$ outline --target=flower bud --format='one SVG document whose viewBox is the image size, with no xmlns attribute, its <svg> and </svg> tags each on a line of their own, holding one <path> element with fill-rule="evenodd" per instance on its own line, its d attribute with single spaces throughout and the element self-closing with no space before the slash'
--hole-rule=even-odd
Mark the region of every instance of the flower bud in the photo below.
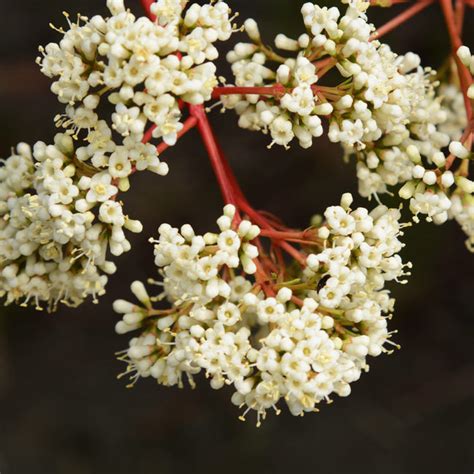
<svg viewBox="0 0 474 474">
<path fill-rule="evenodd" d="M 467 46 L 463 45 L 457 49 L 457 55 L 461 61 L 465 66 L 469 66 L 469 65 L 471 58 L 471 54 L 470 50 Z"/>
<path fill-rule="evenodd" d="M 451 171 L 447 171 L 443 173 L 441 177 L 441 183 L 443 187 L 447 188 L 451 187 L 454 183 L 454 176 L 452 172 Z"/>
<path fill-rule="evenodd" d="M 345 210 L 349 210 L 353 202 L 353 197 L 351 193 L 344 193 L 341 198 L 341 208 L 342 206 Z"/>
<path fill-rule="evenodd" d="M 433 163 L 440 168 L 444 167 L 446 162 L 446 158 L 442 152 L 437 152 L 433 154 L 432 158 L 431 158 Z"/>
<path fill-rule="evenodd" d="M 256 42 L 260 42 L 261 38 L 257 22 L 253 19 L 252 18 L 248 18 L 244 23 L 244 27 L 247 34 L 252 41 Z"/>
<path fill-rule="evenodd" d="M 406 150 L 406 152 L 411 161 L 415 163 L 420 163 L 421 161 L 421 156 L 418 148 L 414 145 L 409 145 Z"/>
<path fill-rule="evenodd" d="M 450 153 L 451 153 L 455 156 L 461 159 L 465 159 L 469 156 L 469 152 L 461 143 L 457 141 L 454 141 L 450 143 L 449 148 Z"/>
<path fill-rule="evenodd" d="M 474 181 L 462 176 L 458 176 L 454 179 L 458 187 L 465 192 L 469 194 L 470 194 L 474 193 Z"/>
<path fill-rule="evenodd" d="M 435 172 L 430 170 L 431 171 L 426 171 L 423 177 L 423 182 L 428 185 L 433 185 L 436 183 L 437 179 L 436 173 Z"/>
<path fill-rule="evenodd" d="M 137 306 L 129 302 L 122 299 L 119 299 L 114 301 L 113 306 L 113 310 L 117 313 L 122 314 L 135 312 L 137 308 Z"/>
<path fill-rule="evenodd" d="M 288 51 L 297 51 L 299 48 L 298 42 L 295 40 L 290 38 L 285 35 L 280 33 L 276 36 L 275 40 L 275 44 L 277 48 Z"/>
<path fill-rule="evenodd" d="M 416 186 L 414 182 L 413 181 L 409 181 L 403 185 L 400 189 L 398 193 L 401 198 L 406 200 L 411 198 L 414 195 Z"/>
<path fill-rule="evenodd" d="M 291 300 L 292 296 L 292 290 L 286 287 L 282 287 L 278 292 L 276 298 L 280 303 L 285 303 Z"/>
<path fill-rule="evenodd" d="M 141 281 L 134 281 L 131 285 L 131 290 L 138 300 L 146 306 L 150 306 L 150 298 L 144 285 Z"/>
</svg>

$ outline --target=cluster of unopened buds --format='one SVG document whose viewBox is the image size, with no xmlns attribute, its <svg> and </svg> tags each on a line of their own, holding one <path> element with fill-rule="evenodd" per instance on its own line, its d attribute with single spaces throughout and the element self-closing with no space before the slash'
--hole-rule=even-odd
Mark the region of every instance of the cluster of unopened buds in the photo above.
<svg viewBox="0 0 474 474">
<path fill-rule="evenodd" d="M 217 220 L 218 231 L 198 235 L 189 223 L 178 229 L 162 223 L 153 249 L 159 278 L 148 281 L 160 289 L 151 297 L 144 284 L 136 280 L 130 287 L 138 302 L 116 301 L 113 308 L 123 317 L 116 327 L 118 334 L 136 333 L 119 358 L 126 362 L 131 387 L 141 377 L 152 377 L 165 386 L 195 384 L 195 376 L 203 372 L 214 389 L 232 386 L 232 402 L 246 413 L 254 410 L 259 424 L 270 408 L 279 414 L 282 399 L 294 416 L 317 410 L 318 403 L 351 393 L 351 384 L 369 369 L 369 359 L 398 347 L 386 325 L 395 306 L 386 282 L 405 283 L 411 266 L 400 259 L 402 229 L 401 210 L 406 200 L 414 222 L 422 216 L 438 225 L 455 218 L 468 236 L 467 247 L 474 250 L 474 181 L 469 177 L 474 123 L 472 112 L 474 57 L 461 40 L 463 11 L 471 2 L 440 0 L 452 44 L 453 55 L 442 73 L 423 66 L 416 53 L 396 54 L 379 38 L 430 5 L 433 0 L 420 0 L 377 30 L 366 15 L 371 3 L 355 0 L 330 8 L 307 2 L 301 9 L 305 31 L 296 39 L 280 34 L 274 39 L 277 51 L 263 42 L 256 21 L 248 18 L 242 25 L 250 41 L 237 43 L 227 56 L 234 77 L 229 85 L 216 75 L 217 41 L 225 41 L 239 29 L 229 6 L 220 0 L 201 5 L 183 0 L 142 0 L 147 16 L 136 18 L 120 0 L 107 0 L 110 16 L 67 18 L 68 29 L 56 28 L 64 37 L 40 49 L 40 70 L 54 81 L 51 89 L 65 109 L 54 121 L 60 130 L 53 143 L 19 144 L 0 170 L 0 288 L 6 302 L 56 310 L 60 303 L 77 306 L 90 296 L 94 301 L 105 292 L 108 276 L 117 269 L 111 260 L 132 248 L 125 231 L 142 232 L 142 224 L 125 214 L 120 195 L 129 190 L 133 173 L 147 170 L 165 177 L 169 167 L 159 156 L 191 128 L 199 130 L 224 199 L 223 215 Z M 331 141 L 342 145 L 345 157 L 356 159 L 360 195 L 380 201 L 384 192 L 400 196 L 400 208 L 390 209 L 381 204 L 372 209 L 354 208 L 351 194 L 343 194 L 339 205 L 329 207 L 304 230 L 288 228 L 278 218 L 255 210 L 246 199 L 209 123 L 207 103 L 212 100 L 237 113 L 240 127 L 269 134 L 271 145 L 309 147 L 325 132 Z M 323 85 L 328 73 L 334 85 Z"/>
</svg>

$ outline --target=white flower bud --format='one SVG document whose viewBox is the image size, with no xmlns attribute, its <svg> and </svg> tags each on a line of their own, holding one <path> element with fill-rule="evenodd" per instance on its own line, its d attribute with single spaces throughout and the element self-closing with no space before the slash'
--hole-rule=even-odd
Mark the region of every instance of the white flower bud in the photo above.
<svg viewBox="0 0 474 474">
<path fill-rule="evenodd" d="M 141 233 L 143 230 L 143 226 L 141 222 L 137 220 L 126 218 L 124 224 L 124 228 L 134 233 Z"/>
<path fill-rule="evenodd" d="M 467 94 L 470 99 L 474 100 L 474 84 L 471 84 L 468 89 Z"/>
<path fill-rule="evenodd" d="M 274 42 L 275 42 L 276 47 L 283 50 L 292 51 L 297 51 L 299 48 L 298 41 L 295 40 L 290 38 L 285 35 L 280 33 L 276 37 Z"/>
<path fill-rule="evenodd" d="M 119 299 L 114 301 L 113 306 L 113 310 L 117 313 L 122 314 L 135 312 L 137 308 L 137 306 L 129 302 L 122 299 Z"/>
<path fill-rule="evenodd" d="M 412 172 L 413 178 L 418 179 L 422 179 L 426 171 L 424 167 L 420 165 L 416 165 L 413 169 Z"/>
<path fill-rule="evenodd" d="M 258 297 L 254 294 L 252 293 L 248 293 L 244 295 L 243 300 L 244 304 L 247 306 L 248 306 L 252 307 L 257 305 L 259 301 Z"/>
<path fill-rule="evenodd" d="M 411 198 L 415 193 L 416 188 L 416 184 L 412 181 L 408 181 L 401 187 L 398 193 L 401 198 L 407 200 Z"/>
<path fill-rule="evenodd" d="M 123 0 L 107 0 L 107 7 L 113 15 L 117 15 L 125 11 L 124 2 Z"/>
<path fill-rule="evenodd" d="M 349 210 L 353 202 L 353 197 L 351 193 L 344 193 L 341 198 L 341 207 L 342 207 L 347 210 Z"/>
<path fill-rule="evenodd" d="M 331 329 L 334 325 L 334 320 L 332 317 L 328 316 L 324 316 L 322 319 L 321 325 L 323 329 Z"/>
<path fill-rule="evenodd" d="M 279 302 L 283 304 L 291 300 L 292 296 L 292 290 L 286 287 L 282 287 L 278 292 L 276 298 Z"/>
<path fill-rule="evenodd" d="M 159 319 L 157 323 L 157 328 L 162 331 L 172 326 L 176 320 L 176 316 L 171 315 Z"/>
<path fill-rule="evenodd" d="M 274 114 L 271 111 L 267 110 L 263 110 L 265 111 L 261 112 L 260 117 L 262 121 L 265 125 L 269 125 L 272 123 L 275 118 Z"/>
<path fill-rule="evenodd" d="M 278 67 L 277 72 L 277 78 L 278 82 L 285 84 L 289 81 L 290 75 L 291 72 L 289 67 L 285 64 L 283 64 Z"/>
<path fill-rule="evenodd" d="M 223 212 L 223 214 L 231 219 L 233 219 L 236 213 L 236 209 L 234 205 L 230 204 L 228 204 L 224 207 Z"/>
<path fill-rule="evenodd" d="M 446 158 L 443 153 L 439 151 L 439 152 L 434 153 L 431 159 L 434 164 L 440 168 L 444 167 L 446 162 Z"/>
<path fill-rule="evenodd" d="M 89 109 L 93 110 L 96 109 L 99 104 L 100 100 L 100 97 L 97 95 L 88 95 L 84 100 L 84 106 Z"/>
<path fill-rule="evenodd" d="M 305 33 L 299 36 L 298 41 L 299 48 L 303 48 L 303 49 L 308 47 L 310 42 L 310 38 L 308 34 Z"/>
<path fill-rule="evenodd" d="M 455 180 L 454 177 L 453 173 L 450 171 L 446 171 L 442 174 L 441 179 L 441 183 L 443 187 L 447 188 L 451 187 L 454 183 Z"/>
<path fill-rule="evenodd" d="M 406 152 L 409 158 L 415 163 L 420 163 L 421 161 L 421 157 L 419 149 L 414 145 L 409 145 L 406 150 Z"/>
<path fill-rule="evenodd" d="M 353 98 L 351 95 L 347 94 L 342 97 L 335 103 L 335 107 L 339 109 L 346 109 L 351 107 L 353 103 Z"/>
<path fill-rule="evenodd" d="M 195 338 L 200 338 L 204 336 L 205 331 L 203 327 L 198 325 L 195 325 L 191 327 L 190 330 L 191 335 Z"/>
<path fill-rule="evenodd" d="M 204 241 L 206 245 L 213 245 L 217 242 L 218 238 L 218 235 L 214 233 L 208 232 L 204 235 Z"/>
<path fill-rule="evenodd" d="M 131 285 L 131 290 L 138 300 L 146 306 L 150 306 L 150 298 L 144 285 L 141 281 L 134 281 Z"/>
<path fill-rule="evenodd" d="M 469 194 L 470 194 L 474 193 L 474 181 L 462 176 L 457 176 L 455 179 L 457 186 L 465 192 Z"/>
<path fill-rule="evenodd" d="M 126 324 L 124 321 L 119 321 L 115 326 L 115 330 L 117 334 L 122 335 L 135 330 L 139 328 L 136 326 Z"/>
<path fill-rule="evenodd" d="M 245 237 L 246 237 L 247 240 L 253 240 L 260 235 L 260 228 L 256 225 L 253 224 Z"/>
<path fill-rule="evenodd" d="M 213 390 L 218 390 L 224 387 L 225 383 L 225 381 L 223 377 L 220 377 L 216 376 L 211 379 L 210 384 L 211 388 L 215 389 Z"/>
<path fill-rule="evenodd" d="M 470 50 L 467 46 L 463 45 L 457 49 L 457 55 L 464 65 L 469 66 L 469 65 L 471 58 L 471 54 Z"/>
<path fill-rule="evenodd" d="M 318 258 L 317 255 L 314 254 L 310 254 L 307 258 L 306 262 L 309 268 L 314 271 L 317 271 L 319 267 L 320 263 Z"/>
<path fill-rule="evenodd" d="M 316 105 L 315 109 L 314 107 L 314 111 L 317 115 L 321 115 L 323 116 L 331 114 L 333 111 L 333 106 L 328 102 L 325 103 Z"/>
<path fill-rule="evenodd" d="M 250 258 L 250 259 L 254 259 L 258 257 L 259 253 L 258 249 L 259 248 L 254 245 L 247 243 L 246 243 L 242 245 L 242 248 L 246 256 Z"/>
<path fill-rule="evenodd" d="M 252 41 L 256 42 L 260 42 L 260 38 L 261 39 L 259 30 L 257 22 L 253 19 L 252 18 L 248 18 L 244 23 L 244 27 L 247 34 Z"/>
<path fill-rule="evenodd" d="M 442 212 L 437 214 L 432 217 L 434 224 L 438 225 L 442 225 L 443 224 L 448 220 L 449 216 L 447 212 L 445 211 Z"/>
<path fill-rule="evenodd" d="M 318 230 L 318 235 L 321 239 L 325 240 L 329 238 L 330 232 L 328 228 L 324 226 L 319 229 Z"/>
<path fill-rule="evenodd" d="M 436 173 L 435 172 L 430 170 L 431 171 L 426 171 L 423 177 L 423 182 L 428 185 L 433 185 L 436 183 L 437 179 Z"/>
<path fill-rule="evenodd" d="M 228 215 L 223 215 L 217 219 L 217 224 L 220 230 L 222 231 L 229 230 L 231 227 L 232 221 L 232 217 L 226 216 Z"/>
<path fill-rule="evenodd" d="M 244 272 L 250 275 L 255 274 L 257 270 L 257 268 L 255 264 L 248 256 L 244 255 L 241 257 L 241 261 Z"/>
<path fill-rule="evenodd" d="M 450 143 L 449 148 L 450 153 L 457 157 L 461 159 L 465 159 L 469 156 L 469 152 L 461 143 L 457 141 L 454 141 Z"/>
<path fill-rule="evenodd" d="M 136 312 L 134 313 L 128 313 L 124 315 L 123 320 L 127 325 L 135 325 L 139 323 L 143 320 L 143 314 L 141 313 Z"/>
</svg>

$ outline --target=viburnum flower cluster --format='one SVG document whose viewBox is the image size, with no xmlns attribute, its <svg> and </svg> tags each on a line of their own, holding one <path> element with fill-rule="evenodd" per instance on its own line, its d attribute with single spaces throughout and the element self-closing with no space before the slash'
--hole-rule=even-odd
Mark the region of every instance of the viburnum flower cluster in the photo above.
<svg viewBox="0 0 474 474">
<path fill-rule="evenodd" d="M 160 237 L 155 246 L 155 262 L 163 277 L 163 291 L 151 298 L 140 281 L 134 282 L 131 287 L 140 304 L 119 300 L 114 304 L 115 311 L 125 314 L 116 329 L 120 334 L 141 329 L 141 334 L 131 340 L 125 356 L 132 379 L 151 376 L 164 385 L 183 385 L 183 379 L 194 385 L 193 376 L 203 370 L 215 390 L 229 384 L 234 388 L 233 403 L 256 411 L 260 421 L 271 407 L 278 412 L 277 403 L 283 398 L 294 416 L 313 411 L 322 400 L 330 401 L 333 394 L 347 396 L 350 392 L 350 383 L 359 379 L 361 372 L 368 370 L 367 356 L 379 356 L 392 344 L 386 321 L 393 308 L 393 301 L 385 287 L 386 282 L 405 276 L 404 265 L 398 253 L 404 245 L 397 238 L 402 235 L 399 210 L 379 206 L 369 213 L 365 208 L 350 209 L 352 196 L 344 195 L 340 206 L 329 207 L 325 213 L 325 225 L 310 230 L 301 255 L 305 262 L 291 262 L 283 273 L 263 284 L 259 282 L 258 267 L 252 260 L 262 259 L 270 271 L 273 260 L 264 251 L 258 237 L 261 229 L 247 220 L 235 222 L 235 206 L 227 205 L 218 221 L 219 233 L 196 235 L 190 224 L 178 229 L 165 224 L 159 226 Z M 151 301 L 166 299 L 172 304 L 170 309 L 155 309 Z"/>
<path fill-rule="evenodd" d="M 137 18 L 124 7 L 123 0 L 108 0 L 107 4 L 112 16 L 107 18 L 97 15 L 89 19 L 82 16 L 66 31 L 60 30 L 64 35 L 60 43 L 51 43 L 40 49 L 43 56 L 37 59 L 43 73 L 54 80 L 51 89 L 66 106 L 65 114 L 57 117 L 56 124 L 77 135 L 83 131 L 89 145 L 78 150 L 78 158 L 82 161 L 89 161 L 97 167 L 109 164 L 114 177 L 126 179 L 132 170 L 132 165 L 164 174 L 167 168 L 159 162 L 152 148 L 141 146 L 148 126 L 152 125 L 151 136 L 162 139 L 169 145 L 174 145 L 182 128 L 180 102 L 201 104 L 210 99 L 213 88 L 217 85 L 216 68 L 213 62 L 219 55 L 213 43 L 219 40 L 227 40 L 232 32 L 230 9 L 225 2 L 219 1 L 212 5 L 201 6 L 193 3 L 184 14 L 186 2 L 165 0 L 154 3 L 150 9 L 157 18 L 154 22 L 146 17 Z M 109 116 L 104 102 L 114 105 L 114 112 Z M 112 165 L 118 161 L 123 165 L 119 171 Z M 133 159 L 138 154 L 139 160 Z"/>
<path fill-rule="evenodd" d="M 125 231 L 142 232 L 142 223 L 123 214 L 122 204 L 116 201 L 118 190 L 108 172 L 89 173 L 75 157 L 74 143 L 71 137 L 65 134 L 57 134 L 53 145 L 37 142 L 32 149 L 24 143 L 18 145 L 15 153 L 7 159 L 0 171 L 0 256 L 2 264 L 1 289 L 7 303 L 16 302 L 24 305 L 31 301 L 40 310 L 45 304 L 50 310 L 56 308 L 59 302 L 75 306 L 91 295 L 96 302 L 98 296 L 104 294 L 108 275 L 116 271 L 115 264 L 108 259 L 110 254 L 118 256 L 130 250 L 130 244 L 125 235 Z"/>
<path fill-rule="evenodd" d="M 420 216 L 439 225 L 454 218 L 467 235 L 467 247 L 474 251 L 474 182 L 471 173 L 473 131 L 474 57 L 461 40 L 464 9 L 474 5 L 471 0 L 439 0 L 451 41 L 452 57 L 440 71 L 422 66 L 420 57 L 412 52 L 397 54 L 380 38 L 432 4 L 433 0 L 420 0 L 378 29 L 368 19 L 369 8 L 390 5 L 360 0 L 346 0 L 342 6 L 328 7 L 306 2 L 301 9 L 304 31 L 295 39 L 278 33 L 274 49 L 263 42 L 256 20 L 248 19 L 242 25 L 250 41 L 237 43 L 227 54 L 233 77 L 230 84 L 217 74 L 218 43 L 240 30 L 228 4 L 220 0 L 199 4 L 184 0 L 141 0 L 147 15 L 136 18 L 121 0 L 106 0 L 110 16 L 67 18 L 68 29 L 56 28 L 62 40 L 40 48 L 38 63 L 63 109 L 53 121 L 60 131 L 51 143 L 19 144 L 0 167 L 0 293 L 6 302 L 55 311 L 60 303 L 76 307 L 90 296 L 95 303 L 106 291 L 107 278 L 117 270 L 112 259 L 131 249 L 128 232 L 142 232 L 142 224 L 125 213 L 122 194 L 133 188 L 130 177 L 140 170 L 166 176 L 169 167 L 160 155 L 194 127 L 199 131 L 224 200 L 223 214 L 217 221 L 218 231 L 199 235 L 189 223 L 177 228 L 162 223 L 153 247 L 158 276 L 148 282 L 160 289 L 151 297 L 144 284 L 136 280 L 130 287 L 138 302 L 116 301 L 113 309 L 122 316 L 115 329 L 119 334 L 134 333 L 128 348 L 120 353 L 132 386 L 141 377 L 151 377 L 164 386 L 194 385 L 197 374 L 205 375 L 213 388 L 233 387 L 232 402 L 242 409 L 242 420 L 250 410 L 256 413 L 258 426 L 271 408 L 278 414 L 284 402 L 294 416 L 318 410 L 319 403 L 350 394 L 351 386 L 369 367 L 370 359 L 398 347 L 386 325 L 395 309 L 388 282 L 405 283 L 412 264 L 401 261 L 403 227 L 400 214 L 405 203 L 417 223 Z M 355 158 L 360 195 L 379 201 L 374 209 L 353 206 L 353 196 L 347 193 L 305 229 L 291 229 L 269 213 L 255 210 L 244 195 L 209 121 L 208 114 L 218 104 L 236 112 L 240 127 L 270 135 L 270 145 L 311 147 L 321 135 L 342 146 L 344 158 Z M 384 193 L 400 197 L 399 208 L 389 208 L 380 203 Z"/>
<path fill-rule="evenodd" d="M 327 118 L 329 140 L 342 145 L 346 156 L 356 157 L 360 194 L 365 197 L 390 192 L 395 186 L 400 197 L 409 201 L 409 208 L 415 216 L 422 215 L 438 224 L 444 223 L 456 210 L 451 211 L 451 196 L 466 193 L 472 195 L 471 185 L 462 175 L 458 177 L 451 170 L 451 160 L 446 154 L 447 149 L 459 159 L 468 159 L 468 154 L 457 140 L 461 137 L 465 123 L 462 115 L 443 105 L 442 95 L 437 93 L 440 84 L 432 68 L 422 68 L 417 54 L 396 55 L 386 44 L 380 42 L 374 26 L 368 22 L 366 13 L 369 3 L 351 2 L 343 16 L 337 7 L 330 8 L 308 3 L 301 10 L 306 31 L 295 40 L 280 34 L 274 39 L 276 47 L 291 53 L 291 57 L 280 56 L 262 42 L 257 24 L 252 18 L 245 22 L 245 29 L 252 43 L 238 43 L 226 58 L 231 62 L 237 88 L 246 93 L 222 98 L 223 105 L 236 111 L 242 128 L 270 133 L 273 143 L 287 147 L 296 139 L 303 148 L 312 147 L 314 137 L 323 135 L 322 119 Z M 334 68 L 341 83 L 331 87 L 320 85 L 321 79 Z M 460 90 L 449 92 L 461 104 L 463 100 Z M 466 65 L 470 65 L 470 52 L 461 49 Z"/>
</svg>

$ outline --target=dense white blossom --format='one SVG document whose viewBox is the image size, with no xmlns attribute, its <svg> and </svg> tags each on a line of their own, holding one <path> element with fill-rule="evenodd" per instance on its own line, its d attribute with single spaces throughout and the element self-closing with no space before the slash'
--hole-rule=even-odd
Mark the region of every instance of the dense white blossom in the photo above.
<svg viewBox="0 0 474 474">
<path fill-rule="evenodd" d="M 422 214 L 429 221 L 442 225 L 451 215 L 451 195 L 456 192 L 458 182 L 448 165 L 448 150 L 462 160 L 468 158 L 468 151 L 462 152 L 458 143 L 466 124 L 462 94 L 455 85 L 439 85 L 433 69 L 420 67 L 420 58 L 414 53 L 399 55 L 376 39 L 375 27 L 369 23 L 365 11 L 369 4 L 364 2 L 348 2 L 349 6 L 343 15 L 337 7 L 327 8 L 311 3 L 304 4 L 301 10 L 306 31 L 295 40 L 280 34 L 275 39 L 276 48 L 289 52 L 291 57 L 281 56 L 263 44 L 256 22 L 248 19 L 244 26 L 252 43 L 238 43 L 226 57 L 231 65 L 237 87 L 267 87 L 271 89 L 267 94 L 231 95 L 222 99 L 224 106 L 235 110 L 239 116 L 239 125 L 243 128 L 269 133 L 273 143 L 287 147 L 295 138 L 303 148 L 311 147 L 314 138 L 323 134 L 323 121 L 327 122 L 329 140 L 342 145 L 346 157 L 356 157 L 360 194 L 365 197 L 394 192 L 407 201 L 417 221 Z M 332 88 L 323 86 L 319 77 L 328 67 L 336 68 L 341 82 Z M 459 57 L 473 71 L 474 61 L 468 48 L 462 46 Z M 467 94 L 473 94 L 472 85 Z"/>
<path fill-rule="evenodd" d="M 21 143 L 0 169 L 0 281 L 1 295 L 6 297 L 6 303 L 18 302 L 22 304 L 33 303 L 39 310 L 45 303 L 51 311 L 61 302 L 70 305 L 77 305 L 90 295 L 95 300 L 106 291 L 107 275 L 115 272 L 115 266 L 108 258 L 109 252 L 117 257 L 131 248 L 123 230 L 140 232 L 142 228 L 140 223 L 123 214 L 122 204 L 116 200 L 118 189 L 106 171 L 88 175 L 92 170 L 83 166 L 76 157 L 72 137 L 64 134 L 57 134 L 52 145 L 37 141 L 32 150 L 27 144 Z"/>
<path fill-rule="evenodd" d="M 370 213 L 364 208 L 350 209 L 351 195 L 344 195 L 340 205 L 328 208 L 325 213 L 325 225 L 314 231 L 313 249 L 304 252 L 307 265 L 297 271 L 293 265 L 287 282 L 279 275 L 265 285 L 260 282 L 256 263 L 263 257 L 252 242 L 259 234 L 259 228 L 245 220 L 240 222 L 235 219 L 235 207 L 228 205 L 218 220 L 219 233 L 196 234 L 189 224 L 177 229 L 165 224 L 159 228 L 160 238 L 155 243 L 155 262 L 163 278 L 162 293 L 150 298 L 142 283 L 134 282 L 131 289 L 140 303 L 134 304 L 121 299 L 115 302 L 114 309 L 124 317 L 115 328 L 121 334 L 140 329 L 140 334 L 132 339 L 122 358 L 129 364 L 127 372 L 133 383 L 140 377 L 153 377 L 161 384 L 182 386 L 185 379 L 194 385 L 194 375 L 204 371 L 214 389 L 233 385 L 232 403 L 257 412 L 258 424 L 271 407 L 278 412 L 277 404 L 284 399 L 293 415 L 314 411 L 321 401 L 330 401 L 333 395 L 346 396 L 351 392 L 350 384 L 369 368 L 367 357 L 387 352 L 391 342 L 386 323 L 395 302 L 385 287 L 386 281 L 399 280 L 407 273 L 398 253 L 404 245 L 399 240 L 401 230 L 399 210 L 379 206 Z M 165 299 L 171 304 L 170 309 L 155 309 L 154 302 Z"/>
<path fill-rule="evenodd" d="M 160 137 L 169 145 L 174 145 L 183 126 L 181 119 L 180 100 L 193 104 L 201 104 L 210 99 L 212 90 L 217 83 L 216 68 L 212 61 L 218 56 L 214 43 L 218 40 L 228 40 L 233 30 L 228 5 L 222 1 L 202 6 L 190 4 L 186 1 L 159 0 L 151 6 L 151 11 L 158 17 L 156 22 L 144 17 L 137 18 L 119 1 L 109 0 L 107 4 L 112 15 L 106 18 L 98 15 L 91 18 L 79 16 L 76 23 L 69 22 L 69 30 L 60 30 L 64 35 L 60 43 L 51 43 L 40 49 L 43 56 L 37 59 L 43 73 L 54 80 L 51 89 L 66 106 L 65 114 L 57 117 L 57 125 L 65 128 L 76 137 L 82 132 L 90 145 L 80 152 L 81 159 L 100 162 L 102 167 L 110 163 L 111 157 L 141 155 L 140 167 L 149 169 L 164 175 L 167 170 L 158 160 L 155 148 L 141 145 L 146 128 L 153 126 L 153 137 Z M 104 111 L 106 101 L 116 108 L 109 118 Z M 131 166 L 122 163 L 126 170 L 119 173 L 122 178 L 131 172 Z"/>
</svg>

